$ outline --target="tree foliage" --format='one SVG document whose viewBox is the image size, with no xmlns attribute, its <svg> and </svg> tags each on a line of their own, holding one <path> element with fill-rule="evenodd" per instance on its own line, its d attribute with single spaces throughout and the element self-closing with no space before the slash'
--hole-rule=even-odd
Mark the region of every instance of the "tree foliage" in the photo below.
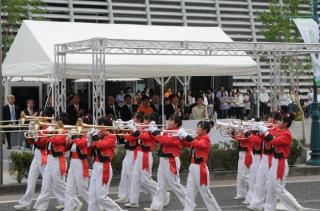
<svg viewBox="0 0 320 211">
<path fill-rule="evenodd" d="M 45 9 L 43 1 L 39 0 L 2 0 L 2 12 L 3 16 L 2 21 L 3 49 L 5 55 L 8 51 L 22 22 L 23 20 L 28 19 L 42 19 L 44 18 L 40 15 L 45 13 Z"/>
</svg>

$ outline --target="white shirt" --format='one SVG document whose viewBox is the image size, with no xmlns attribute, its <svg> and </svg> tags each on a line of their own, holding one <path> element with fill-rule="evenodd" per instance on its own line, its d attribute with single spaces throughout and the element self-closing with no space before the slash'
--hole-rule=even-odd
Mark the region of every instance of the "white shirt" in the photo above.
<svg viewBox="0 0 320 211">
<path fill-rule="evenodd" d="M 260 102 L 267 103 L 269 101 L 269 97 L 268 93 L 264 92 L 261 92 L 259 97 L 260 101 Z"/>
<path fill-rule="evenodd" d="M 208 105 L 208 100 L 206 96 L 203 96 L 204 100 L 204 105 Z"/>
<path fill-rule="evenodd" d="M 281 106 L 288 106 L 290 103 L 288 94 L 282 94 L 284 95 L 280 95 L 279 100 L 280 107 Z"/>
<path fill-rule="evenodd" d="M 236 107 L 244 107 L 244 98 L 242 94 L 240 94 L 240 95 L 235 97 L 235 103 Z"/>
<path fill-rule="evenodd" d="M 308 105 L 311 105 L 313 101 L 313 92 L 310 92 L 307 94 L 307 102 L 308 102 Z M 320 96 L 318 95 L 318 96 Z M 319 98 L 319 97 L 318 98 Z"/>
</svg>

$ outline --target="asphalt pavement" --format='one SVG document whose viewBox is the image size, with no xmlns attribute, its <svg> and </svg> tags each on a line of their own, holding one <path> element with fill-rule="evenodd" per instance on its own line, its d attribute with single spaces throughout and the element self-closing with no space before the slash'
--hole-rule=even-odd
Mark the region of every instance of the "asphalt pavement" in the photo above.
<svg viewBox="0 0 320 211">
<path fill-rule="evenodd" d="M 289 192 L 291 192 L 301 204 L 303 206 L 310 209 L 308 210 L 320 210 L 320 176 L 315 176 L 311 177 L 298 177 L 290 178 L 286 186 Z M 233 181 L 223 181 L 211 182 L 212 187 L 211 190 L 215 196 L 222 210 L 235 211 L 248 210 L 245 205 L 241 204 L 241 200 L 232 200 L 235 195 L 236 188 L 234 184 L 236 182 L 232 180 Z M 0 211 L 14 211 L 13 206 L 22 195 L 4 195 L 0 196 Z M 171 200 L 169 206 L 164 209 L 168 211 L 175 211 L 182 210 L 182 206 L 175 195 L 171 191 Z M 140 199 L 139 208 L 135 209 L 129 209 L 130 211 L 134 211 L 143 210 L 144 207 L 149 207 L 151 202 L 150 196 L 141 192 Z M 197 210 L 207 210 L 199 194 L 196 200 L 197 206 Z M 117 196 L 117 187 L 112 187 L 110 191 L 110 197 L 116 200 Z M 51 198 L 50 202 L 49 211 L 54 211 L 57 202 L 55 198 Z M 87 207 L 85 205 L 82 209 L 82 211 L 85 211 Z"/>
</svg>

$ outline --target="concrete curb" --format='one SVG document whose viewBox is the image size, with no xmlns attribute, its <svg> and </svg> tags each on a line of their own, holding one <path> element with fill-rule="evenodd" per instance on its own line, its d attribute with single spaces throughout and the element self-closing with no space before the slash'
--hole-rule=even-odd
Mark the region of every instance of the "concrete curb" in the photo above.
<svg viewBox="0 0 320 211">
<path fill-rule="evenodd" d="M 289 177 L 296 176 L 313 176 L 320 175 L 320 166 L 319 166 L 318 166 L 296 165 L 298 166 L 291 167 L 289 171 Z M 237 171 L 235 170 L 216 170 L 210 172 L 210 178 L 212 181 L 223 180 L 235 180 L 237 175 Z M 10 184 L 0 185 L 0 195 L 19 194 L 21 194 L 25 192 L 26 188 L 26 183 L 16 184 Z M 112 181 L 111 186 L 118 186 L 120 179 L 120 175 L 116 175 L 116 176 L 112 178 Z M 188 173 L 183 171 L 180 175 L 181 181 L 185 184 L 187 179 Z M 37 183 L 36 187 L 36 191 L 39 192 L 41 187 L 41 182 L 40 179 Z M 157 176 L 152 176 L 155 180 Z M 154 172 L 153 175 L 157 175 Z"/>
</svg>

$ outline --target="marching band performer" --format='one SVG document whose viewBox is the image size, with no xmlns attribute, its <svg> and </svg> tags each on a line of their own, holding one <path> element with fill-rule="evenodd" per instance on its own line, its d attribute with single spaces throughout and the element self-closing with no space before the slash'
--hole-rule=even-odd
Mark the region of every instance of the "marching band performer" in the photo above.
<svg viewBox="0 0 320 211">
<path fill-rule="evenodd" d="M 83 205 L 76 195 L 77 190 L 83 200 L 88 204 L 88 179 L 89 175 L 88 152 L 89 154 L 88 148 L 90 144 L 87 140 L 86 134 L 81 130 L 75 130 L 71 130 L 71 137 L 68 138 L 69 143 L 71 161 L 70 162 L 70 166 L 68 172 L 66 189 L 65 196 L 65 206 L 64 211 L 70 211 L 74 210 L 79 211 Z"/>
<path fill-rule="evenodd" d="M 200 121 L 197 125 L 197 137 L 193 139 L 192 137 L 184 135 L 186 139 L 190 144 L 192 157 L 187 181 L 186 196 L 184 207 L 184 211 L 191 211 L 195 210 L 196 205 L 195 200 L 198 191 L 199 191 L 203 200 L 206 205 L 207 209 L 211 211 L 221 211 L 221 210 L 214 196 L 210 191 L 209 184 L 209 172 L 208 168 L 206 164 L 209 156 L 211 146 L 210 139 L 208 135 L 212 126 L 209 122 L 205 121 Z"/>
<path fill-rule="evenodd" d="M 133 135 L 139 140 L 140 144 L 138 154 L 136 159 L 134 163 L 130 188 L 130 202 L 124 205 L 127 207 L 135 208 L 139 207 L 138 203 L 140 194 L 140 188 L 142 188 L 150 193 L 152 200 L 155 195 L 157 188 L 157 183 L 152 178 L 152 171 L 153 161 L 152 152 L 154 149 L 154 140 L 150 132 L 152 130 L 150 129 L 156 127 L 151 124 L 147 130 L 140 131 L 134 128 L 133 131 Z M 144 120 L 143 125 L 149 125 L 152 121 L 156 122 L 156 116 L 152 114 L 144 115 Z"/>
<path fill-rule="evenodd" d="M 167 190 L 168 185 L 176 195 L 183 206 L 185 202 L 185 188 L 181 185 L 180 181 L 179 172 L 181 163 L 179 158 L 181 149 L 181 146 L 179 136 L 178 136 L 170 135 L 170 132 L 165 132 L 162 136 L 156 126 L 150 126 L 149 130 L 153 134 L 154 138 L 160 145 L 159 153 L 160 161 L 157 174 L 157 179 L 158 183 L 155 195 L 154 195 L 151 206 L 150 208 L 146 208 L 143 210 L 149 211 L 158 210 L 162 210 L 164 205 L 166 204 Z M 181 127 L 182 123 L 182 119 L 177 115 L 172 115 L 169 119 L 167 126 L 167 130 L 177 131 L 178 135 L 183 136 L 186 132 L 179 128 Z"/>
<path fill-rule="evenodd" d="M 233 137 L 238 143 L 239 158 L 238 163 L 237 182 L 236 195 L 233 199 L 245 199 L 246 196 L 248 191 L 248 187 L 250 168 L 251 167 L 253 158 L 252 157 L 252 144 L 249 142 L 248 137 L 248 131 L 243 131 L 243 133 L 239 134 L 233 134 Z"/>
<path fill-rule="evenodd" d="M 46 166 L 47 162 L 47 138 L 39 138 L 36 136 L 41 134 L 35 131 L 33 134 L 35 135 L 32 139 L 32 137 L 27 139 L 28 143 L 32 146 L 33 146 L 34 156 L 31 165 L 29 169 L 27 184 L 27 188 L 24 196 L 19 200 L 19 204 L 14 206 L 15 211 L 16 210 L 30 210 L 30 208 L 35 191 L 36 183 L 40 173 L 43 178 L 44 176 L 44 170 Z M 47 128 L 48 127 L 44 127 L 41 129 L 46 130 Z M 35 129 L 33 128 L 28 128 L 33 131 Z M 30 125 L 34 123 L 30 122 Z"/>
<path fill-rule="evenodd" d="M 259 126 L 258 122 L 256 122 L 251 129 L 251 131 L 247 131 L 246 133 L 248 137 L 248 141 L 250 142 L 252 146 L 253 162 L 250 169 L 249 180 L 249 189 L 247 193 L 245 201 L 244 200 L 243 204 L 250 204 L 250 203 L 254 189 L 254 184 L 255 186 L 257 172 L 260 164 L 261 152 L 262 139 L 260 135 L 259 134 Z"/>
<path fill-rule="evenodd" d="M 65 183 L 65 178 L 67 171 L 67 163 L 65 157 L 65 147 L 67 134 L 66 130 L 58 126 L 57 130 L 58 131 L 51 136 L 47 138 L 47 153 L 48 155 L 47 164 L 44 171 L 44 177 L 42 181 L 41 193 L 40 193 L 34 206 L 34 209 L 44 211 L 42 210 L 47 210 L 51 191 L 54 193 L 57 198 L 59 204 L 56 209 L 64 209 L 64 197 L 66 184 Z M 66 114 L 62 113 L 58 118 L 58 125 L 60 121 L 65 125 L 68 121 Z M 50 130 L 50 127 L 47 129 Z"/>
<path fill-rule="evenodd" d="M 133 136 L 125 136 L 124 138 L 122 137 L 118 140 L 123 140 L 125 141 L 119 143 L 125 145 L 126 153 L 125 157 L 122 163 L 121 177 L 119 185 L 118 196 L 118 200 L 115 201 L 118 203 L 127 203 L 129 202 L 130 194 L 130 187 L 132 174 L 135 161 L 137 157 L 139 144 L 138 143 L 138 138 Z M 134 126 L 130 124 L 140 123 L 140 125 L 143 121 L 143 113 L 139 112 L 134 114 L 134 117 L 132 123 L 130 121 L 129 127 L 133 127 Z"/>
<path fill-rule="evenodd" d="M 116 136 L 111 134 L 105 134 L 101 135 L 98 133 L 94 133 L 92 137 L 92 151 L 94 158 L 94 162 L 90 181 L 89 194 L 89 198 L 88 211 L 98 211 L 102 209 L 106 211 L 122 211 L 123 209 L 118 205 L 108 196 L 109 190 L 110 185 L 112 177 L 112 169 L 111 162 L 113 157 L 116 144 Z M 108 120 L 104 117 L 98 120 L 99 125 L 112 126 L 112 122 Z"/>
<path fill-rule="evenodd" d="M 251 195 L 250 205 L 248 207 L 249 209 L 254 210 L 262 210 L 265 201 L 266 193 L 267 178 L 272 164 L 272 147 L 270 143 L 271 142 L 266 142 L 263 133 L 261 136 L 262 140 L 260 164 L 258 170 L 257 169 L 256 181 L 254 187 L 254 189 Z M 271 134 L 272 135 L 273 135 L 277 134 L 279 130 L 278 126 L 278 122 L 281 120 L 282 116 L 283 115 L 279 112 L 272 112 L 268 120 L 269 123 L 273 124 L 273 127 L 267 131 Z M 259 133 L 262 133 L 262 130 L 266 127 L 263 127 L 259 128 Z"/>
<path fill-rule="evenodd" d="M 267 193 L 264 208 L 265 211 L 272 211 L 276 210 L 277 198 L 279 198 L 281 203 L 290 211 L 296 211 L 303 210 L 303 208 L 297 201 L 285 188 L 285 180 L 288 174 L 289 169 L 287 161 L 288 157 L 289 157 L 292 140 L 292 133 L 289 129 L 295 117 L 294 113 L 290 113 L 284 115 L 278 126 L 280 128 L 279 132 L 273 135 L 265 131 L 265 137 L 266 142 L 270 142 L 273 147 L 273 155 L 272 166 L 269 173 L 268 177 L 267 186 Z"/>
</svg>

